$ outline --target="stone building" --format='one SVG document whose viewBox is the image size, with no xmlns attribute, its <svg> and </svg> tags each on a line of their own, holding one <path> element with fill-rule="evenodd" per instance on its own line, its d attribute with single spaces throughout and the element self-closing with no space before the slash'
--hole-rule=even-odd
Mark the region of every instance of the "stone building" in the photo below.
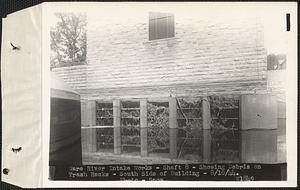
<svg viewBox="0 0 300 190">
<path fill-rule="evenodd" d="M 185 135 L 180 136 L 180 129 L 188 126 L 197 119 L 200 120 L 191 128 L 199 128 L 199 135 L 195 139 L 199 139 L 201 148 L 189 151 L 183 159 L 188 159 L 189 155 L 199 151 L 201 155 L 192 158 L 205 161 L 211 161 L 211 138 L 204 131 L 213 127 L 213 121 L 216 117 L 211 104 L 215 97 L 225 97 L 224 101 L 229 100 L 233 115 L 223 113 L 223 117 L 229 124 L 218 124 L 218 127 L 232 127 L 238 130 L 258 129 L 277 129 L 277 99 L 268 87 L 268 77 L 266 60 L 267 54 L 264 44 L 264 28 L 263 21 L 255 16 L 248 18 L 238 17 L 211 17 L 194 10 L 182 12 L 174 10 L 170 11 L 161 11 L 146 9 L 133 11 L 129 6 L 123 6 L 121 12 L 89 13 L 88 17 L 87 40 L 87 65 L 57 68 L 52 70 L 81 95 L 81 102 L 83 151 L 90 152 L 109 150 L 116 154 L 124 154 L 134 152 L 142 156 L 148 156 L 153 153 L 175 159 L 180 157 L 182 146 L 189 137 L 186 130 Z M 149 135 L 151 128 L 149 121 L 149 102 L 158 108 L 165 107 L 168 111 L 168 126 L 166 134 L 168 141 L 163 145 L 155 145 L 168 148 L 161 154 L 152 150 L 149 146 Z M 258 150 L 253 152 L 240 150 L 255 148 L 251 143 L 254 139 L 250 137 L 241 146 L 237 145 L 238 157 L 244 161 L 274 161 L 273 157 L 277 152 L 271 144 L 270 155 L 258 157 L 262 152 Z M 133 143 L 136 149 L 131 148 L 122 138 L 125 131 L 122 127 L 129 127 L 124 120 L 127 112 L 132 119 L 136 118 L 136 130 L 128 129 L 129 135 L 137 137 L 139 142 Z M 182 113 L 186 109 L 200 109 L 198 116 L 188 116 L 188 113 Z M 184 99 L 191 99 L 201 102 L 193 107 L 183 105 L 191 105 Z M 276 141 L 277 134 L 268 136 L 269 142 Z M 101 136 L 107 139 L 98 141 Z M 135 109 L 137 113 L 130 113 Z M 180 138 L 184 139 L 178 144 Z M 192 129 L 190 133 L 197 131 Z"/>
</svg>

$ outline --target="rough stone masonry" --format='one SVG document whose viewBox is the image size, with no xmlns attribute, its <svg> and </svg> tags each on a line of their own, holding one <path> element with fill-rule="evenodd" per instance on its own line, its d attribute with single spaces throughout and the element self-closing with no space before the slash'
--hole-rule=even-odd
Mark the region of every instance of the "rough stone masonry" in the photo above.
<svg viewBox="0 0 300 190">
<path fill-rule="evenodd" d="M 186 96 L 218 94 L 242 94 L 255 93 L 266 90 L 267 85 L 266 72 L 266 52 L 263 42 L 263 23 L 255 17 L 248 19 L 239 19 L 224 21 L 219 21 L 213 18 L 208 19 L 194 16 L 191 14 L 185 15 L 173 13 L 175 20 L 175 37 L 156 40 L 149 40 L 148 32 L 149 12 L 140 12 L 136 14 L 128 14 L 124 11 L 116 16 L 112 14 L 105 17 L 88 16 L 87 40 L 87 65 L 58 68 L 52 70 L 81 94 L 82 99 L 93 99 L 145 97 L 167 97 L 171 94 L 175 96 Z"/>
</svg>

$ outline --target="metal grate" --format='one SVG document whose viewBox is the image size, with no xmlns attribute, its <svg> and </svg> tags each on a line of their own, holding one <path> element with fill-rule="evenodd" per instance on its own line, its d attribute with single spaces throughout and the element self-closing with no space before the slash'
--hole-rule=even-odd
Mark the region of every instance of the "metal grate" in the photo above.
<svg viewBox="0 0 300 190">
<path fill-rule="evenodd" d="M 203 156 L 202 154 L 203 144 L 203 133 L 202 128 L 203 130 L 202 121 L 202 98 L 182 98 L 177 100 L 177 122 L 178 126 L 177 139 L 177 151 L 178 155 L 176 156 L 180 159 L 191 160 L 196 160 L 201 161 Z"/>
<path fill-rule="evenodd" d="M 113 152 L 114 146 L 114 141 L 113 128 L 98 128 L 96 129 L 97 147 L 97 151 L 106 152 Z"/>
<path fill-rule="evenodd" d="M 101 102 L 96 102 L 96 125 L 99 126 L 103 126 L 103 128 L 96 128 L 96 129 L 97 151 L 106 152 L 113 152 L 114 147 L 114 143 L 113 124 L 113 103 Z"/>
<path fill-rule="evenodd" d="M 211 124 L 212 128 L 211 132 L 212 140 L 212 162 L 239 162 L 239 153 L 240 155 L 239 148 L 240 144 L 239 137 L 240 139 L 239 126 L 239 96 L 210 96 L 210 108 L 212 119 Z"/>
<path fill-rule="evenodd" d="M 110 103 L 96 102 L 96 125 L 99 126 L 113 126 L 113 103 Z"/>
<path fill-rule="evenodd" d="M 131 101 L 124 101 L 123 103 L 122 101 L 121 114 L 121 142 L 122 152 L 125 153 L 129 154 L 138 155 L 140 154 L 140 107 L 139 102 Z"/>
<path fill-rule="evenodd" d="M 169 151 L 169 106 L 168 102 L 148 102 L 147 105 L 147 117 L 148 127 L 147 136 L 148 152 L 153 155 L 158 156 L 163 156 L 162 154 L 168 155 Z"/>
</svg>

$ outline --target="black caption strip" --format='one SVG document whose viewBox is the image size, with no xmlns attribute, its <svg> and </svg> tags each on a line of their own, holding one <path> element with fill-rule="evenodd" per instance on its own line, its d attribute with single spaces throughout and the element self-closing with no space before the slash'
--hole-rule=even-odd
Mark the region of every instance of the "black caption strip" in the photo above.
<svg viewBox="0 0 300 190">
<path fill-rule="evenodd" d="M 50 180 L 64 180 L 95 181 L 118 180 L 158 180 L 181 181 L 263 181 L 261 180 L 275 181 L 286 180 L 286 164 L 240 164 L 174 164 L 152 165 L 93 165 L 71 166 L 50 166 Z"/>
</svg>

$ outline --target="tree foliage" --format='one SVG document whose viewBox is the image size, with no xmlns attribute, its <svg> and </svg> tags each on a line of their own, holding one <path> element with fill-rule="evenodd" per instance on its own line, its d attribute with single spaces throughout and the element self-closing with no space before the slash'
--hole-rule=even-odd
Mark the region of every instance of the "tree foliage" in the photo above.
<svg viewBox="0 0 300 190">
<path fill-rule="evenodd" d="M 56 13 L 55 15 L 58 20 L 55 26 L 51 28 L 50 32 L 51 44 L 50 43 L 51 49 L 51 68 L 77 65 L 86 64 L 86 50 L 87 44 L 86 29 L 87 23 L 85 14 L 63 13 Z"/>
<path fill-rule="evenodd" d="M 281 70 L 286 68 L 286 55 L 284 54 L 279 54 L 277 55 L 273 54 L 269 54 L 267 57 L 267 70 Z"/>
</svg>

